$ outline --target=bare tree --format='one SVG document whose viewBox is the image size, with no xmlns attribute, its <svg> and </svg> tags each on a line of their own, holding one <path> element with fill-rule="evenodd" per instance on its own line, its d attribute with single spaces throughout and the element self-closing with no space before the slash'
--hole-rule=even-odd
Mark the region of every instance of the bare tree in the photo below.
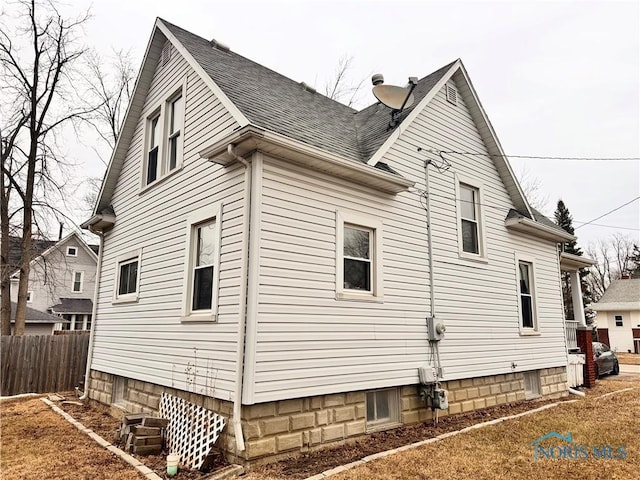
<svg viewBox="0 0 640 480">
<path fill-rule="evenodd" d="M 589 275 L 585 278 L 592 294 L 593 301 L 598 301 L 602 296 L 612 281 L 623 277 L 632 273 L 634 269 L 634 263 L 633 259 L 634 245 L 632 241 L 626 236 L 619 234 L 614 234 L 609 238 L 590 245 L 586 250 L 588 256 L 597 261 L 597 264 L 591 267 Z"/>
<path fill-rule="evenodd" d="M 82 94 L 77 88 L 81 78 L 78 61 L 86 50 L 78 44 L 78 34 L 88 14 L 72 19 L 62 17 L 53 1 L 19 0 L 12 4 L 15 9 L 13 20 L 16 26 L 12 28 L 4 21 L 0 26 L 0 88 L 3 92 L 3 110 L 12 112 L 14 130 L 3 125 L 0 129 L 14 135 L 13 142 L 3 142 L 2 163 L 3 182 L 2 217 L 3 222 L 10 206 L 7 183 L 19 198 L 21 214 L 21 255 L 14 335 L 24 335 L 27 293 L 31 259 L 33 258 L 32 237 L 37 226 L 37 212 L 44 207 L 60 213 L 51 197 L 57 195 L 58 200 L 64 198 L 63 191 L 66 180 L 62 159 L 58 154 L 58 133 L 65 125 L 85 117 L 94 110 L 81 102 Z M 2 314 L 3 333 L 10 321 L 3 307 Z M 2 255 L 2 271 L 5 272 L 7 259 Z M 8 225 L 3 225 L 3 237 L 8 231 Z M 13 159 L 12 164 L 4 159 Z"/>
<path fill-rule="evenodd" d="M 325 82 L 323 90 L 325 95 L 330 98 L 351 107 L 358 102 L 358 96 L 366 79 L 366 77 L 356 83 L 349 79 L 349 73 L 352 67 L 353 57 L 345 55 L 339 59 L 338 64 L 332 77 Z"/>
<path fill-rule="evenodd" d="M 535 177 L 527 167 L 525 165 L 515 173 L 517 177 L 524 194 L 531 206 L 537 210 L 544 212 L 547 208 L 549 201 L 549 197 L 542 192 L 542 183 L 539 178 Z"/>
</svg>

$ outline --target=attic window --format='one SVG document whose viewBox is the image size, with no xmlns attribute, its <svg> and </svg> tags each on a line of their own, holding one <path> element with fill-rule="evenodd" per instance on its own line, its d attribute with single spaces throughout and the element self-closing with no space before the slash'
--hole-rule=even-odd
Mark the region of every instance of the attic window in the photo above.
<svg viewBox="0 0 640 480">
<path fill-rule="evenodd" d="M 72 257 L 76 257 L 77 255 L 77 249 L 78 248 L 69 246 L 67 249 L 66 255 Z"/>
<path fill-rule="evenodd" d="M 454 85 L 450 84 L 446 84 L 446 98 L 448 102 L 454 105 L 457 105 L 457 91 Z"/>
<path fill-rule="evenodd" d="M 171 43 L 167 41 L 164 45 L 161 54 L 161 60 L 160 65 L 164 65 L 169 62 L 170 58 L 171 60 L 171 55 L 172 47 Z"/>
</svg>

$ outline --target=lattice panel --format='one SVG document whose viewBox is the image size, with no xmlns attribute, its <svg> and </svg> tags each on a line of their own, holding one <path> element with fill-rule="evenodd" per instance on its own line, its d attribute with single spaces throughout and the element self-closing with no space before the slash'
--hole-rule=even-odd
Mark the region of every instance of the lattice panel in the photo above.
<svg viewBox="0 0 640 480">
<path fill-rule="evenodd" d="M 177 397 L 163 393 L 160 405 L 161 416 L 169 420 L 166 432 L 168 444 L 171 452 L 180 455 L 181 463 L 193 469 L 200 469 L 226 425 L 225 418 L 212 411 Z"/>
</svg>

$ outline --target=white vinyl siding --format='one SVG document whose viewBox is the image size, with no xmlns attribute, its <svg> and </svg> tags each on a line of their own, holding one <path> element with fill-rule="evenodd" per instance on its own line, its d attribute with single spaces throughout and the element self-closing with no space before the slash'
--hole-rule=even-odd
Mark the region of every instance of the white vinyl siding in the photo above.
<svg viewBox="0 0 640 480">
<path fill-rule="evenodd" d="M 245 401 L 257 402 L 364 389 L 376 389 L 418 383 L 417 371 L 429 354 L 425 318 L 429 311 L 428 258 L 425 212 L 416 193 L 406 192 L 392 196 L 334 177 L 265 157 L 261 203 L 260 283 L 255 345 L 246 344 L 255 354 L 255 363 L 246 366 L 247 390 Z M 451 171 L 431 173 L 431 193 L 436 313 L 447 327 L 447 335 L 439 347 L 446 380 L 510 373 L 514 362 L 519 372 L 566 365 L 558 266 L 555 244 L 507 231 L 503 222 L 513 204 L 490 156 L 446 155 Z M 457 109 L 446 102 L 444 87 L 411 126 L 403 128 L 399 138 L 382 160 L 424 190 L 424 152 L 417 152 L 417 146 L 452 151 L 488 153 L 463 99 L 470 91 L 458 90 Z M 336 301 L 336 211 L 344 210 L 379 219 L 382 224 L 384 302 Z M 461 257 L 459 250 L 455 175 L 482 184 L 486 262 Z M 536 261 L 537 318 L 541 333 L 537 336 L 520 336 L 515 255 L 524 252 Z"/>
<path fill-rule="evenodd" d="M 199 157 L 199 152 L 236 128 L 237 124 L 208 87 L 188 65 L 175 48 L 169 59 L 154 75 L 112 197 L 116 220 L 114 228 L 105 235 L 102 274 L 98 297 L 94 354 L 91 368 L 120 376 L 209 395 L 228 400 L 233 398 L 240 308 L 241 274 L 243 244 L 244 170 L 242 166 L 221 167 Z M 187 217 L 194 211 L 212 206 L 221 203 L 220 233 L 220 259 L 217 324 L 182 322 L 183 311 L 185 250 L 187 245 Z M 139 193 L 145 121 L 158 105 L 171 97 L 184 81 L 187 85 L 184 95 L 183 157 L 182 168 L 144 192 Z M 133 248 L 143 249 L 138 303 L 111 304 L 118 258 Z M 196 371 L 195 378 L 188 379 L 185 371 Z"/>
</svg>

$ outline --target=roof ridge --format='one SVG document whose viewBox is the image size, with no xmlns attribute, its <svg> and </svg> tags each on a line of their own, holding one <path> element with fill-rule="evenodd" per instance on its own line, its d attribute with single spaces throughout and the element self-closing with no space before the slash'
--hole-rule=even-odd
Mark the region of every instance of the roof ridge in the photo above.
<svg viewBox="0 0 640 480">
<path fill-rule="evenodd" d="M 297 81 L 273 69 L 247 57 L 231 49 L 227 53 L 228 53 L 239 57 L 246 61 L 258 66 L 287 81 L 304 88 L 302 84 L 312 86 L 303 81 Z M 345 109 L 348 109 L 350 113 L 358 113 L 358 110 L 343 103 L 329 97 L 321 93 L 313 87 L 313 91 L 306 89 L 306 91 L 336 104 Z M 162 18 L 158 17 L 162 22 L 174 28 L 176 28 L 187 34 L 197 38 L 209 44 L 212 40 L 208 40 L 204 37 L 189 31 Z M 212 46 L 211 48 L 216 48 Z"/>
</svg>

